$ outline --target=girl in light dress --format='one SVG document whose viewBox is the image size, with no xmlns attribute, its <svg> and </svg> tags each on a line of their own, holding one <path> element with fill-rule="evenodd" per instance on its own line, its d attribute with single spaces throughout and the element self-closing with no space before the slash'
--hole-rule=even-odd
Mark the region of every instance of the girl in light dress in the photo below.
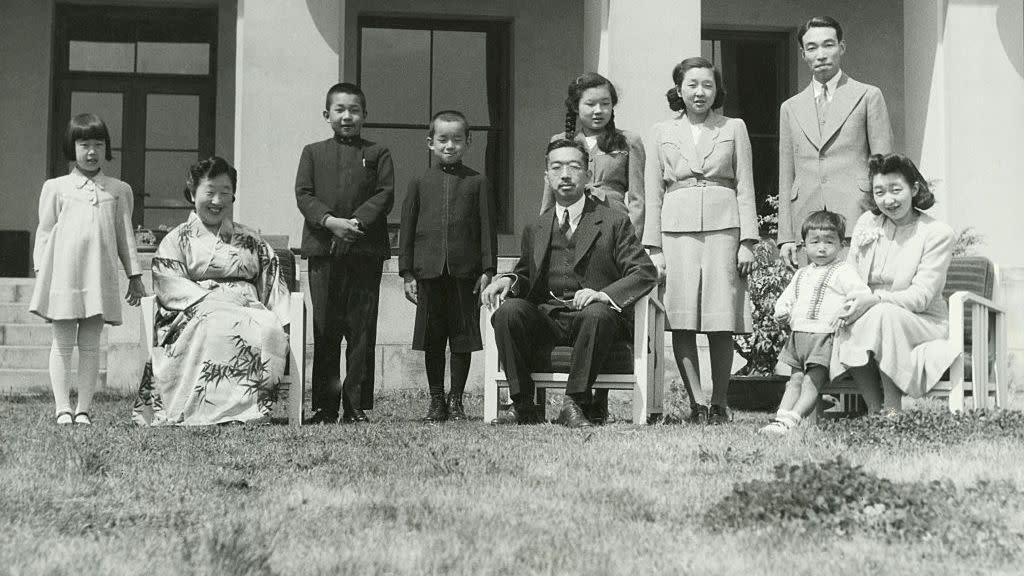
<svg viewBox="0 0 1024 576">
<path fill-rule="evenodd" d="M 102 172 L 103 163 L 112 159 L 109 133 L 104 121 L 94 114 L 84 113 L 71 118 L 66 132 L 63 147 L 66 158 L 75 163 L 70 174 L 44 182 L 39 203 L 39 219 L 33 255 L 36 279 L 29 310 L 53 324 L 53 338 L 48 368 L 55 401 L 56 423 L 91 425 L 90 410 L 99 372 L 99 343 L 104 324 L 120 325 L 122 321 L 118 276 L 118 260 L 128 278 L 128 290 L 124 297 L 130 305 L 137 306 L 145 294 L 132 226 L 133 194 L 129 185 Z M 79 349 L 77 408 L 71 412 L 70 389 L 72 354 L 76 343 Z"/>
</svg>

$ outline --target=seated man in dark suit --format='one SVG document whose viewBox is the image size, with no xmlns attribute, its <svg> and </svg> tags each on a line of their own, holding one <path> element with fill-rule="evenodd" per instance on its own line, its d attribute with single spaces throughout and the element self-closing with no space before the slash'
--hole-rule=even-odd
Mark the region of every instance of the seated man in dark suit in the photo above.
<svg viewBox="0 0 1024 576">
<path fill-rule="evenodd" d="M 591 426 L 588 416 L 592 386 L 614 341 L 630 334 L 630 307 L 657 284 L 657 271 L 635 235 L 628 216 L 593 200 L 583 192 L 590 177 L 588 151 L 574 140 L 556 140 L 548 145 L 546 177 L 555 194 L 556 204 L 526 226 L 522 235 L 521 256 L 513 273 L 497 277 L 481 294 L 485 305 L 497 309 L 492 319 L 499 356 L 507 374 L 514 407 L 499 422 L 530 424 L 544 422 L 543 406 L 535 406 L 530 362 L 538 350 L 548 350 L 557 345 L 572 345 L 571 366 L 562 410 L 555 422 L 570 427 Z"/>
</svg>

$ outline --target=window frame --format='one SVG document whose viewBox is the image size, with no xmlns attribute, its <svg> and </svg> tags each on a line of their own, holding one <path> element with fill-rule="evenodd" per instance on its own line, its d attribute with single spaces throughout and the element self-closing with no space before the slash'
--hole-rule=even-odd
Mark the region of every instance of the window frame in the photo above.
<svg viewBox="0 0 1024 576">
<path fill-rule="evenodd" d="M 53 91 L 50 102 L 48 171 L 50 179 L 67 174 L 69 163 L 64 156 L 62 146 L 64 133 L 71 110 L 71 93 L 77 91 L 122 93 L 125 99 L 122 122 L 121 157 L 121 179 L 131 185 L 135 196 L 133 225 L 144 224 L 146 205 L 145 175 L 146 133 L 146 96 L 157 94 L 195 94 L 200 96 L 198 158 L 214 155 L 216 120 L 216 98 L 218 42 L 218 15 L 216 7 L 145 7 L 56 4 L 55 9 L 52 65 Z M 98 42 L 149 42 L 204 43 L 210 45 L 208 71 L 205 75 L 70 70 L 70 44 L 71 40 Z M 184 207 L 148 206 L 152 209 L 191 210 Z M 88 25 L 102 22 L 104 26 Z"/>
<path fill-rule="evenodd" d="M 475 123 L 471 126 L 473 131 L 482 131 L 488 133 L 488 143 L 496 142 L 497 150 L 480 171 L 488 175 L 497 210 L 497 231 L 502 234 L 510 233 L 513 227 L 512 218 L 513 214 L 512 167 L 511 158 L 513 137 L 511 120 L 512 104 L 512 64 L 511 23 L 508 19 L 450 18 L 396 16 L 377 14 L 360 14 L 357 19 L 356 58 L 356 83 L 362 83 L 363 29 L 368 28 L 401 29 L 407 30 L 476 32 L 486 33 L 488 47 L 494 45 L 493 55 L 487 59 L 487 65 L 490 78 L 488 90 L 493 90 L 498 101 L 492 113 L 491 123 L 486 127 Z M 424 136 L 429 127 L 426 119 L 421 123 L 374 122 L 368 119 L 363 128 L 372 129 L 419 129 Z M 431 58 L 430 82 L 433 83 L 433 59 Z M 427 107 L 433 111 L 432 100 Z M 433 49 L 433 38 L 431 38 L 431 54 Z M 492 65 L 497 68 L 492 72 Z M 433 91 L 429 90 L 431 99 Z"/>
</svg>

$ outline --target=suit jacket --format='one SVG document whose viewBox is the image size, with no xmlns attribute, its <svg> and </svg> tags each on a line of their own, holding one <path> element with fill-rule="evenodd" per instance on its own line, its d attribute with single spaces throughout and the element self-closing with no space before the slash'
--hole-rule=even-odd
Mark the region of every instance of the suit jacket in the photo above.
<svg viewBox="0 0 1024 576">
<path fill-rule="evenodd" d="M 411 180 L 403 205 L 401 224 L 401 254 L 399 260 L 400 275 L 412 274 L 417 279 L 435 278 L 442 275 L 446 266 L 453 277 L 476 279 L 482 272 L 495 273 L 497 256 L 496 210 L 486 177 L 460 163 L 453 168 L 431 167 L 422 177 Z"/>
<path fill-rule="evenodd" d="M 647 148 L 649 152 L 645 171 L 646 221 L 643 243 L 650 246 L 662 246 L 662 232 L 696 232 L 740 228 L 740 240 L 759 240 L 754 188 L 751 146 L 745 123 L 740 119 L 729 118 L 712 111 L 708 115 L 698 143 L 694 144 L 689 121 L 684 113 L 675 119 L 659 123 L 654 126 Z M 694 179 L 710 180 L 714 185 L 673 187 L 675 183 Z"/>
<path fill-rule="evenodd" d="M 645 217 L 644 172 L 646 160 L 645 148 L 641 138 L 633 132 L 622 130 L 627 145 L 626 149 L 605 153 L 596 146 L 588 150 L 590 155 L 589 168 L 592 174 L 589 184 L 590 194 L 607 203 L 609 199 L 616 201 L 624 206 L 638 237 L 642 237 Z M 555 205 L 554 192 L 545 178 L 542 194 L 542 204 L 540 212 L 543 213 Z M 586 145 L 586 138 L 582 132 L 577 132 L 575 140 Z M 559 132 L 551 137 L 551 142 L 565 138 L 565 132 Z"/>
<path fill-rule="evenodd" d="M 862 211 L 859 202 L 862 191 L 869 190 L 867 160 L 870 155 L 891 153 L 893 139 L 889 116 L 881 91 L 876 87 L 858 82 L 843 73 L 829 105 L 825 124 L 819 129 L 812 85 L 784 102 L 780 109 L 779 177 L 779 201 L 778 244 L 801 240 L 800 230 L 804 219 L 812 212 L 826 208 L 845 216 L 849 232 L 851 223 L 856 222 Z"/>
<path fill-rule="evenodd" d="M 948 304 L 942 294 L 951 260 L 954 238 L 953 230 L 946 224 L 920 212 L 913 235 L 887 256 L 895 262 L 889 268 L 897 271 L 891 287 L 887 289 L 875 288 L 874 292 L 885 302 L 894 304 L 941 324 L 948 322 Z M 887 217 L 867 212 L 860 217 L 855 227 L 847 261 L 855 267 L 861 277 L 868 283 L 875 258 L 878 235 L 892 230 L 893 224 Z"/>
<path fill-rule="evenodd" d="M 387 231 L 387 216 L 394 204 L 394 171 L 391 154 L 387 147 L 358 137 L 346 140 L 336 137 L 304 146 L 296 174 L 295 191 L 298 206 L 305 219 L 301 249 L 304 257 L 329 255 L 334 235 L 321 224 L 326 215 L 343 218 L 356 218 L 363 224 L 365 235 L 350 246 L 348 253 L 387 259 L 390 254 L 390 243 Z"/>
<path fill-rule="evenodd" d="M 604 292 L 624 311 L 657 285 L 657 271 L 636 236 L 627 216 L 587 197 L 579 223 L 573 237 L 575 244 L 574 274 L 582 287 Z M 515 279 L 509 296 L 524 298 L 536 304 L 542 304 L 550 299 L 546 281 L 555 209 L 551 208 L 525 227 L 522 235 L 521 256 L 512 273 Z"/>
</svg>

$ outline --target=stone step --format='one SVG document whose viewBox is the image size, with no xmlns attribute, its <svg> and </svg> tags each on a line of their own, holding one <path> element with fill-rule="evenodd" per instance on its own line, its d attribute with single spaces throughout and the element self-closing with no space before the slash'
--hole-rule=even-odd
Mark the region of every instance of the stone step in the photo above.
<svg viewBox="0 0 1024 576">
<path fill-rule="evenodd" d="M 29 304 L 26 302 L 19 302 L 15 303 L 5 302 L 0 304 L 0 324 L 7 324 L 11 323 L 20 324 L 39 324 L 47 322 L 36 314 L 29 312 Z"/>
<path fill-rule="evenodd" d="M 23 346 L 12 346 L 2 345 L 0 349 L 0 368 L 13 369 L 48 369 L 51 346 L 47 345 Z M 100 368 L 106 368 L 107 350 L 101 347 L 100 352 Z M 79 353 L 77 348 L 73 351 L 72 366 L 78 367 Z"/>
<path fill-rule="evenodd" d="M 2 368 L 0 372 L 0 395 L 52 394 L 49 372 L 45 369 L 10 369 Z M 106 380 L 106 370 L 100 370 L 97 389 L 104 389 Z M 72 372 L 72 391 L 76 388 L 74 383 L 78 372 Z"/>
<path fill-rule="evenodd" d="M 0 278 L 0 303 L 28 303 L 31 299 L 34 283 L 34 279 L 12 278 Z"/>
<path fill-rule="evenodd" d="M 18 324 L 0 324 L 0 345 L 23 346 L 48 346 L 52 343 L 53 334 L 52 327 L 46 323 Z M 104 330 L 101 336 L 101 346 L 105 346 L 108 340 L 108 330 Z"/>
</svg>

